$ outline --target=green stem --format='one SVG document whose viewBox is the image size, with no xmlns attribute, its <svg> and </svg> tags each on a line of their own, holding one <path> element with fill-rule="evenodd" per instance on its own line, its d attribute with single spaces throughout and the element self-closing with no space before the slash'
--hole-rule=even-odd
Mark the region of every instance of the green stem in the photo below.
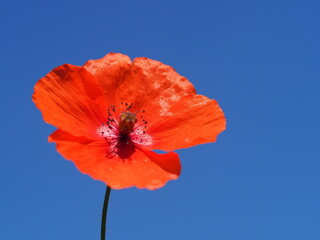
<svg viewBox="0 0 320 240">
<path fill-rule="evenodd" d="M 106 238 L 106 224 L 107 212 L 109 200 L 110 193 L 111 191 L 111 189 L 108 185 L 107 187 L 104 200 L 103 208 L 102 212 L 101 227 L 101 240 L 105 240 Z"/>
</svg>

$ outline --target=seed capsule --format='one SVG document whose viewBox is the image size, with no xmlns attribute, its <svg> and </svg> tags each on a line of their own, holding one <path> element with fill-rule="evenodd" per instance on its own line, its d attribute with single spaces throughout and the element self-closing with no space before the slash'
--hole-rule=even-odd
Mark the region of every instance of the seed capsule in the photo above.
<svg viewBox="0 0 320 240">
<path fill-rule="evenodd" d="M 119 128 L 120 134 L 124 135 L 128 135 L 129 134 L 133 131 L 135 123 L 137 122 L 137 119 L 135 114 L 130 112 L 122 112 L 119 117 Z"/>
</svg>

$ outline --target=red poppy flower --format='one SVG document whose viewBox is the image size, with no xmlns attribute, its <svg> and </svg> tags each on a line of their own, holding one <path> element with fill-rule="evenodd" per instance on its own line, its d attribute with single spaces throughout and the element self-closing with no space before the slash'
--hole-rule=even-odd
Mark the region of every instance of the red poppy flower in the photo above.
<svg viewBox="0 0 320 240">
<path fill-rule="evenodd" d="M 186 78 L 181 76 L 172 68 L 157 61 L 146 58 L 137 58 L 132 62 L 128 56 L 120 54 L 111 53 L 101 59 L 88 61 L 84 66 L 76 66 L 67 64 L 57 67 L 37 82 L 34 89 L 33 100 L 42 113 L 44 120 L 58 128 L 49 138 L 49 142 L 56 142 L 57 151 L 67 159 L 73 161 L 79 170 L 97 180 L 101 180 L 111 187 L 117 189 L 135 186 L 139 188 L 155 189 L 163 186 L 168 180 L 177 179 L 180 174 L 181 166 L 178 155 L 173 152 L 159 154 L 151 150 L 160 150 L 169 151 L 215 141 L 218 134 L 224 130 L 226 121 L 223 113 L 216 101 L 201 95 L 197 95 L 193 86 Z"/>
</svg>

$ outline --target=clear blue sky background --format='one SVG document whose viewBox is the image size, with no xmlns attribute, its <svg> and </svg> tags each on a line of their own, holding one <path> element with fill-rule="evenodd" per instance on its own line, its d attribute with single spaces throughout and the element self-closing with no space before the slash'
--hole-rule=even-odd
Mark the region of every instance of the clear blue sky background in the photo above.
<svg viewBox="0 0 320 240">
<path fill-rule="evenodd" d="M 319 129 L 320 47 L 320 2 L 304 0 L 242 1 L 202 1 L 198 0 L 174 1 L 130 1 L 36 0 L 24 1 L 2 1 L 0 12 L 1 119 L 0 206 L 0 239 L 9 240 L 75 240 L 99 239 L 101 207 L 105 190 L 104 184 L 79 173 L 72 163 L 63 159 L 55 150 L 55 145 L 47 143 L 47 137 L 55 128 L 44 123 L 39 112 L 31 101 L 34 83 L 55 67 L 67 63 L 81 65 L 89 59 L 98 59 L 110 52 L 120 52 L 128 55 L 132 58 L 144 56 L 161 61 L 172 66 L 180 73 L 192 81 L 199 93 L 218 100 L 226 115 L 228 122 L 227 130 L 220 135 L 217 143 L 203 145 L 179 151 L 184 171 L 179 179 L 156 191 L 140 190 L 134 188 L 112 192 L 108 218 L 108 240 L 134 239 L 157 240 L 167 239 L 186 240 L 202 239 L 217 240 L 320 240 L 320 184 Z"/>
</svg>

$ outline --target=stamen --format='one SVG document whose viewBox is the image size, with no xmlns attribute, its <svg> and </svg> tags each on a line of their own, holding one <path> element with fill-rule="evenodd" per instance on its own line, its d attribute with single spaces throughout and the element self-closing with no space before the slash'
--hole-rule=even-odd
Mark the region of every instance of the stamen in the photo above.
<svg viewBox="0 0 320 240">
<path fill-rule="evenodd" d="M 135 150 L 135 146 L 138 145 L 147 146 L 152 144 L 151 136 L 147 134 L 146 130 L 148 122 L 144 119 L 143 115 L 139 115 L 139 118 L 136 117 L 139 112 L 145 113 L 145 110 L 142 110 L 134 112 L 129 111 L 133 108 L 133 103 L 130 104 L 122 102 L 121 103 L 122 112 L 117 111 L 116 106 L 112 105 L 107 109 L 107 121 L 101 124 L 101 127 L 96 130 L 98 134 L 105 139 L 107 145 L 106 148 L 106 158 L 112 158 L 117 155 L 120 159 L 128 159 Z"/>
</svg>

